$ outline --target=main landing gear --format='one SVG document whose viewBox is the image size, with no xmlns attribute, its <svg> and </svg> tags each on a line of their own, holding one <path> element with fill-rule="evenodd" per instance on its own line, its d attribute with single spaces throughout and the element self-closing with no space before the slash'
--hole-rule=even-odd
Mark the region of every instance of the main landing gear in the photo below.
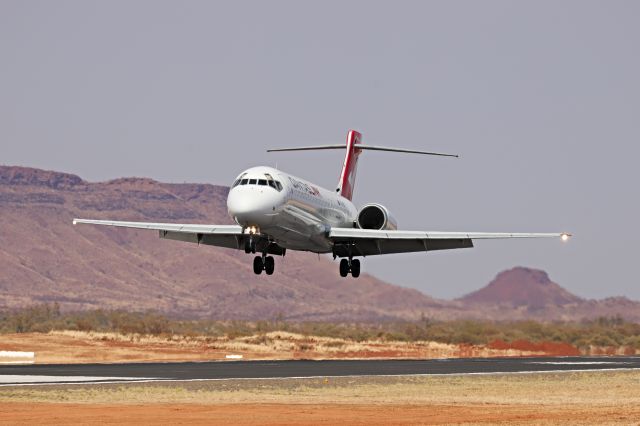
<svg viewBox="0 0 640 426">
<path fill-rule="evenodd" d="M 360 262 L 358 259 L 354 259 L 348 258 L 350 259 L 343 258 L 340 262 L 339 267 L 340 277 L 346 277 L 350 273 L 355 278 L 359 277 L 360 273 Z"/>
<path fill-rule="evenodd" d="M 275 262 L 273 256 L 267 256 L 266 253 L 263 253 L 262 256 L 254 256 L 253 267 L 254 273 L 257 275 L 261 274 L 264 269 L 267 275 L 273 275 L 275 267 Z"/>
</svg>

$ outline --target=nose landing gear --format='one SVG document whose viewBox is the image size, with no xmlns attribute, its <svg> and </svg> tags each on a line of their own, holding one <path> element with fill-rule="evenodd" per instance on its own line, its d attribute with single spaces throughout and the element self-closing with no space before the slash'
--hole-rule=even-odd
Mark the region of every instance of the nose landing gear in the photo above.
<svg viewBox="0 0 640 426">
<path fill-rule="evenodd" d="M 256 275 L 260 275 L 264 270 L 267 275 L 273 275 L 275 268 L 275 262 L 273 256 L 268 256 L 268 252 L 279 254 L 284 256 L 285 249 L 281 249 L 269 239 L 265 236 L 259 234 L 259 230 L 254 226 L 248 228 L 248 235 L 245 236 L 244 241 L 244 250 L 247 254 L 251 253 L 255 254 L 257 250 L 262 254 L 254 257 L 253 264 L 253 270 Z"/>
<path fill-rule="evenodd" d="M 244 249 L 246 254 L 252 253 L 256 254 L 256 242 L 254 238 L 249 238 L 245 240 L 245 245 Z"/>
<path fill-rule="evenodd" d="M 256 252 L 256 245 L 259 238 L 259 229 L 255 226 L 251 226 L 243 229 L 242 233 L 246 235 L 245 229 L 249 235 L 244 238 L 244 250 L 246 254 L 252 253 L 255 254 Z"/>
<path fill-rule="evenodd" d="M 340 262 L 339 268 L 340 276 L 345 278 L 350 273 L 355 278 L 359 277 L 360 273 L 360 261 L 357 259 L 349 259 L 343 258 Z"/>
</svg>

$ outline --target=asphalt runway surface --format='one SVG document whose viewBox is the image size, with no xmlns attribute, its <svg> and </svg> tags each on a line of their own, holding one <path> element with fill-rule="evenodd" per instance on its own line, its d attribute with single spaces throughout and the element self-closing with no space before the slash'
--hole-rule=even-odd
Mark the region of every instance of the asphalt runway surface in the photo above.
<svg viewBox="0 0 640 426">
<path fill-rule="evenodd" d="M 436 375 L 522 373 L 544 372 L 640 369 L 640 356 L 626 357 L 563 357 L 507 358 L 441 359 L 417 360 L 330 360 L 320 361 L 300 360 L 278 361 L 244 361 L 110 364 L 56 364 L 0 365 L 0 385 L 63 383 L 85 383 L 204 380 L 239 379 L 262 379 L 363 376 Z"/>
</svg>

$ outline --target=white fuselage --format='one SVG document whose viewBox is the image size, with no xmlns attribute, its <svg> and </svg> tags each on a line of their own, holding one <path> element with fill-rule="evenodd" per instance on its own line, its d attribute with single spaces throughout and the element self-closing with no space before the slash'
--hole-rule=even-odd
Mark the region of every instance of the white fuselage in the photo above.
<svg viewBox="0 0 640 426">
<path fill-rule="evenodd" d="M 302 179 L 269 167 L 255 167 L 245 171 L 238 176 L 231 188 L 227 200 L 228 212 L 232 219 L 245 228 L 257 228 L 260 234 L 267 236 L 283 248 L 323 253 L 332 251 L 332 244 L 326 236 L 331 227 L 342 228 L 353 228 L 357 215 L 357 210 L 351 201 L 334 191 L 328 190 Z"/>
</svg>

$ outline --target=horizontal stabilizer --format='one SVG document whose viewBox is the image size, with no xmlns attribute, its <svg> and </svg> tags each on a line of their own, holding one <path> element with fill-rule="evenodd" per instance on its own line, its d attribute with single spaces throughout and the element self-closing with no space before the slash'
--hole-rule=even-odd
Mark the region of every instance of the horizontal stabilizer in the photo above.
<svg viewBox="0 0 640 426">
<path fill-rule="evenodd" d="M 399 148 L 375 146 L 359 144 L 355 144 L 354 148 L 362 150 L 368 150 L 392 152 L 407 153 L 452 157 L 459 158 L 459 155 L 416 150 L 403 149 Z M 267 152 L 301 151 L 315 150 L 346 149 L 345 145 L 342 144 L 338 145 L 325 145 L 301 147 L 282 148 L 268 149 Z"/>
<path fill-rule="evenodd" d="M 399 148 L 385 147 L 366 145 L 355 145 L 355 147 L 364 150 L 386 151 L 389 152 L 410 153 L 419 154 L 441 156 L 452 157 L 459 158 L 459 155 L 455 154 L 451 154 L 432 152 L 416 150 L 401 149 Z"/>
<path fill-rule="evenodd" d="M 344 144 L 338 145 L 326 145 L 312 146 L 302 147 L 282 148 L 268 149 L 267 152 L 272 152 L 293 151 L 297 151 L 316 150 L 339 149 L 344 149 L 346 148 Z"/>
</svg>

